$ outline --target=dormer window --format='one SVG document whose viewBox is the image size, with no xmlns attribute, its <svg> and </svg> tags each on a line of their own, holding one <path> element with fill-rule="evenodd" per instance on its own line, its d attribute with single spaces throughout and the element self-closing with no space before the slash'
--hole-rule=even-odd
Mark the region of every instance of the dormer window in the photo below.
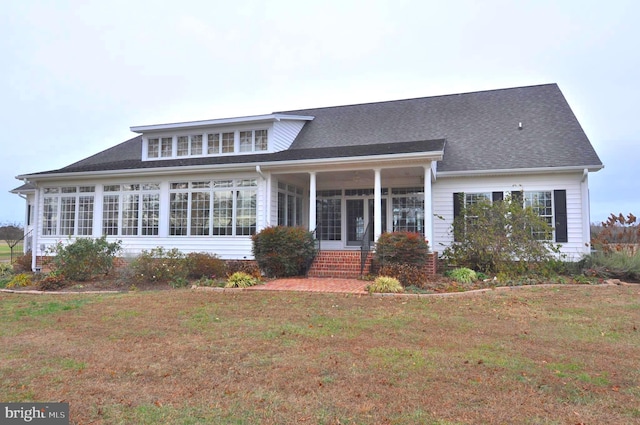
<svg viewBox="0 0 640 425">
<path fill-rule="evenodd" d="M 202 135 L 200 134 L 198 135 L 182 136 L 178 136 L 177 143 L 177 156 L 202 155 L 203 151 L 202 139 Z"/>
<path fill-rule="evenodd" d="M 271 153 L 280 152 L 289 148 L 291 144 L 307 122 L 313 120 L 314 116 L 279 114 L 268 114 L 251 116 L 200 121 L 132 127 L 132 131 L 142 134 L 142 160 L 173 159 L 180 158 L 234 155 L 243 155 L 255 153 Z"/>
<path fill-rule="evenodd" d="M 240 131 L 240 152 L 247 152 L 262 151 L 267 150 L 267 130 L 253 130 L 251 131 Z"/>
<path fill-rule="evenodd" d="M 150 138 L 148 141 L 148 158 L 157 158 L 159 157 L 168 158 L 172 156 L 173 137 L 163 137 L 161 138 Z"/>
<path fill-rule="evenodd" d="M 147 139 L 147 158 L 170 158 L 196 156 L 240 153 L 263 152 L 268 151 L 268 129 L 244 130 L 187 135 L 180 135 L 169 137 L 151 137 Z"/>
</svg>

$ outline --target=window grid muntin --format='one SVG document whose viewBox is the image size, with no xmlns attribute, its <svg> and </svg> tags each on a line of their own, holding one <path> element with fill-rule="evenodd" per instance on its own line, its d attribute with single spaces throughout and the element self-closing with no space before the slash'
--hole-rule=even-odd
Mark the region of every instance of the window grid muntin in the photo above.
<svg viewBox="0 0 640 425">
<path fill-rule="evenodd" d="M 183 182 L 170 182 L 170 236 L 240 235 L 238 236 L 255 234 L 257 213 L 256 209 L 257 179 L 225 179 L 223 180 Z"/>
<path fill-rule="evenodd" d="M 57 235 L 62 236 L 85 235 L 91 235 L 93 228 L 93 203 L 95 186 L 89 185 L 83 186 L 69 186 L 44 188 L 42 229 L 43 235 Z M 80 211 L 81 199 L 83 200 L 82 204 L 83 212 Z"/>
<path fill-rule="evenodd" d="M 221 142 L 221 153 L 233 153 L 235 150 L 235 132 L 224 132 L 226 133 L 222 133 Z"/>
<path fill-rule="evenodd" d="M 278 182 L 278 221 L 279 225 L 296 226 L 303 226 L 303 220 L 302 213 L 303 195 L 304 191 L 300 188 L 293 185 L 282 182 Z"/>
<path fill-rule="evenodd" d="M 187 135 L 183 134 L 167 137 L 151 137 L 146 140 L 147 148 L 147 158 L 167 158 L 208 155 L 228 154 L 238 152 L 262 152 L 268 150 L 268 129 L 252 129 L 250 130 L 239 130 Z M 206 140 L 206 150 L 204 145 Z"/>
<path fill-rule="evenodd" d="M 138 236 L 159 236 L 159 215 L 160 183 L 131 183 L 126 184 L 105 186 L 102 191 L 107 192 L 103 196 L 103 220 L 102 225 L 104 235 Z"/>
<path fill-rule="evenodd" d="M 392 193 L 397 195 L 406 194 L 406 196 L 392 196 L 392 209 L 393 231 L 402 231 L 415 232 L 424 235 L 424 193 L 423 189 L 415 188 L 393 188 Z"/>
<path fill-rule="evenodd" d="M 71 197 L 63 196 L 60 200 L 60 235 L 66 236 L 70 236 L 75 234 L 74 228 L 75 226 L 76 212 L 76 197 Z"/>
<path fill-rule="evenodd" d="M 103 210 L 102 231 L 103 235 L 119 235 L 119 195 L 103 195 Z"/>
<path fill-rule="evenodd" d="M 534 212 L 546 221 L 550 228 L 553 228 L 554 221 L 553 194 L 551 191 L 524 191 L 524 206 L 532 208 Z M 553 240 L 553 232 L 535 231 L 531 231 L 534 238 L 538 240 Z"/>
</svg>

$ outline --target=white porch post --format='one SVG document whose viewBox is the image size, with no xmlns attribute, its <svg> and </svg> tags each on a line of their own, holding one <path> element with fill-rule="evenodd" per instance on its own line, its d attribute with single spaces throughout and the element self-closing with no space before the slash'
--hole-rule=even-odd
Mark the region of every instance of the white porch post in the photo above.
<svg viewBox="0 0 640 425">
<path fill-rule="evenodd" d="M 381 196 L 381 170 L 377 168 L 374 171 L 374 207 L 375 211 L 374 218 L 374 242 L 378 240 L 382 232 L 382 219 Z"/>
<path fill-rule="evenodd" d="M 310 178 L 309 208 L 309 231 L 314 231 L 316 227 L 316 220 L 317 222 L 316 213 L 316 172 L 309 172 Z"/>
<path fill-rule="evenodd" d="M 427 166 L 424 166 L 424 224 L 425 238 L 428 242 L 431 248 L 431 251 L 433 251 L 433 213 L 432 208 L 431 165 Z"/>
</svg>

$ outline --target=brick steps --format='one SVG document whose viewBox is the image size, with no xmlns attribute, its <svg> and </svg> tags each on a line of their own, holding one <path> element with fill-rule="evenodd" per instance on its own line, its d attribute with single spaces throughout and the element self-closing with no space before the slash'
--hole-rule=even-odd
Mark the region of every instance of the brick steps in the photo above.
<svg viewBox="0 0 640 425">
<path fill-rule="evenodd" d="M 361 252 L 355 251 L 321 251 L 316 257 L 308 273 L 308 277 L 323 277 L 346 278 L 360 278 Z M 364 267 L 364 274 L 369 272 L 371 261 L 371 255 L 369 255 Z"/>
<path fill-rule="evenodd" d="M 320 251 L 316 257 L 307 275 L 309 277 L 323 277 L 344 278 L 351 279 L 360 277 L 360 256 L 361 254 L 359 250 L 345 251 L 332 251 Z M 427 261 L 424 265 L 424 270 L 427 275 L 432 275 L 436 274 L 437 268 L 437 253 L 430 253 Z M 368 274 L 370 270 L 372 253 L 370 253 L 365 263 L 363 274 Z"/>
</svg>

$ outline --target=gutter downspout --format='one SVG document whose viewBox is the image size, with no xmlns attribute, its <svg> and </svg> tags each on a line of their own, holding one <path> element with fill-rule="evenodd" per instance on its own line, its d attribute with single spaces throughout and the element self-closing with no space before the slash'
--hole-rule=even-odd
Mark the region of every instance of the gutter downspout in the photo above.
<svg viewBox="0 0 640 425">
<path fill-rule="evenodd" d="M 584 240 L 583 243 L 583 247 L 585 247 L 583 254 L 589 254 L 591 250 L 590 206 L 590 195 L 588 187 L 588 169 L 585 168 L 583 171 L 583 175 L 581 181 L 581 196 L 582 200 L 583 222 L 583 227 L 582 231 Z"/>
<path fill-rule="evenodd" d="M 32 271 L 35 272 L 37 271 L 37 264 L 38 242 L 39 216 L 40 202 L 40 192 L 38 187 L 36 183 L 33 183 L 35 188 L 34 199 L 34 222 L 33 226 L 32 247 Z"/>
</svg>

